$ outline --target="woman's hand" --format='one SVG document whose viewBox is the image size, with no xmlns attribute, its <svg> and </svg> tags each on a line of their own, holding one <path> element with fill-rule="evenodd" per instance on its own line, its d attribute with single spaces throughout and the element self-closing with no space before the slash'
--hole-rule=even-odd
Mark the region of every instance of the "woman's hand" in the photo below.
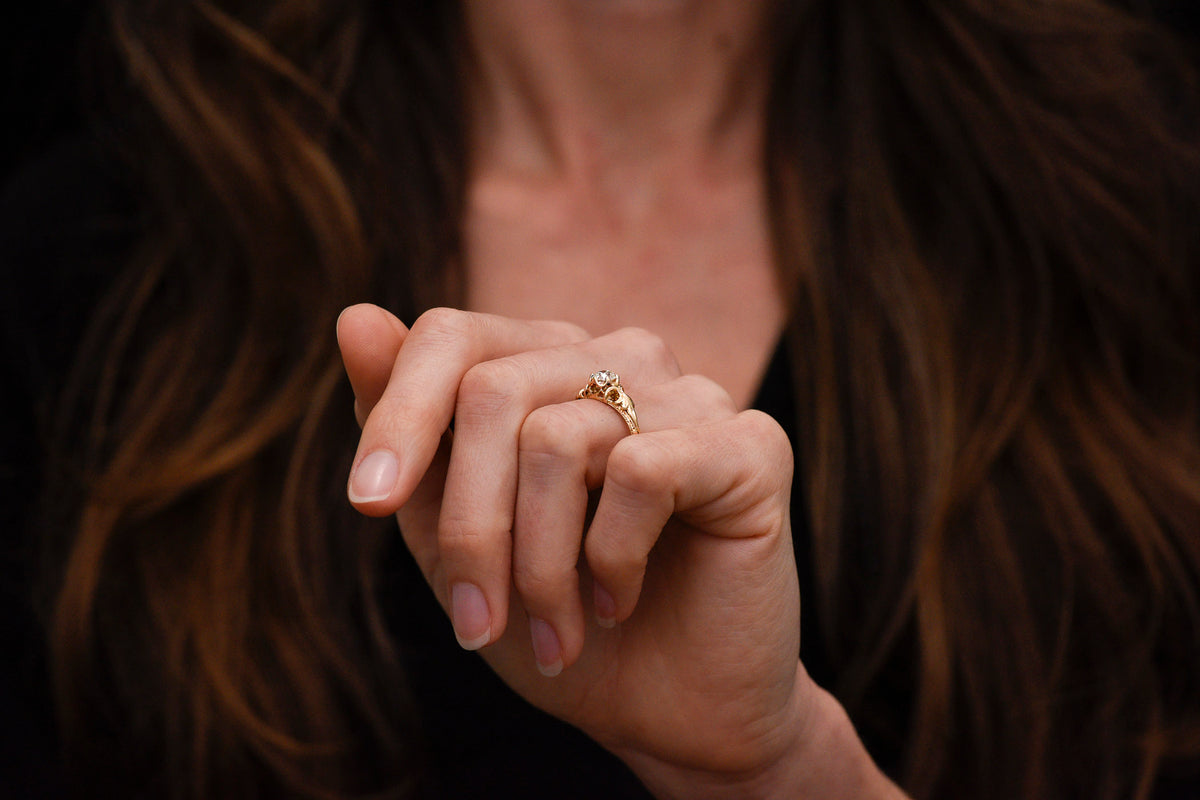
<svg viewBox="0 0 1200 800">
<path fill-rule="evenodd" d="M 443 309 L 422 315 L 410 331 L 381 308 L 360 305 L 344 313 L 337 330 L 363 431 L 348 491 L 356 508 L 370 515 L 397 514 L 404 539 L 451 619 L 461 645 L 480 652 L 505 681 L 534 704 L 584 730 L 665 793 L 694 792 L 703 784 L 740 791 L 752 784 L 775 790 L 803 751 L 824 696 L 799 665 L 799 594 L 789 521 L 791 447 L 777 423 L 759 412 L 739 412 L 727 394 L 708 379 L 683 375 L 660 339 L 633 329 L 593 339 L 567 324 L 523 322 Z M 614 368 L 636 404 L 642 434 L 630 435 L 620 415 L 600 402 L 573 400 L 591 371 Z M 589 523 L 589 500 L 600 491 Z"/>
</svg>

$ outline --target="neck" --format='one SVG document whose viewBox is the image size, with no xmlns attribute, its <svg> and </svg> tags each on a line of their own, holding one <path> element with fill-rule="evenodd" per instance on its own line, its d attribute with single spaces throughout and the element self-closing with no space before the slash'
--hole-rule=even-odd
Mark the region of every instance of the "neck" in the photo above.
<svg viewBox="0 0 1200 800">
<path fill-rule="evenodd" d="M 600 177 L 596 173 L 679 161 L 743 168 L 759 159 L 769 59 L 766 3 L 747 0 L 465 0 L 465 19 L 471 55 L 467 74 L 472 123 L 472 147 L 476 168 L 509 170 L 550 177 Z"/>
</svg>

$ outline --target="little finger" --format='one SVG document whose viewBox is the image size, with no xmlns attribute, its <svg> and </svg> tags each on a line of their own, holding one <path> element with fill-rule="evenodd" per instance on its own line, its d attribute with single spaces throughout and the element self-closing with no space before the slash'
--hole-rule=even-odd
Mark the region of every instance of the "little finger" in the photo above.
<svg viewBox="0 0 1200 800">
<path fill-rule="evenodd" d="M 554 674 L 575 662 L 582 650 L 586 626 L 580 591 L 579 559 L 588 502 L 588 490 L 601 485 L 610 451 L 630 433 L 622 416 L 600 403 L 587 401 L 562 403 L 538 408 L 527 416 L 520 433 L 518 487 L 513 533 L 513 583 L 530 618 L 536 660 L 543 673 Z M 727 392 L 711 380 L 692 375 L 638 390 L 638 418 L 645 431 L 695 426 L 735 416 L 737 408 Z M 614 610 L 602 600 L 596 604 L 596 620 L 606 628 L 615 624 Z"/>
<path fill-rule="evenodd" d="M 598 615 L 608 605 L 616 622 L 625 621 L 637 605 L 650 553 L 673 514 L 705 534 L 726 539 L 777 536 L 791 528 L 788 520 L 792 463 L 791 445 L 777 422 L 759 411 L 745 411 L 731 419 L 692 428 L 678 428 L 625 439 L 614 447 L 608 459 L 602 494 L 585 540 L 586 560 L 594 580 Z"/>
</svg>

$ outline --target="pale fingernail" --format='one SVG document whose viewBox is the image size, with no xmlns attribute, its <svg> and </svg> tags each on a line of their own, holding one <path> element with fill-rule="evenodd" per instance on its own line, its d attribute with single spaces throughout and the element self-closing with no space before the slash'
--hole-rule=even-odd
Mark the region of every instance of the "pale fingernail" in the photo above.
<svg viewBox="0 0 1200 800">
<path fill-rule="evenodd" d="M 487 644 L 490 637 L 490 615 L 485 597 L 478 587 L 470 583 L 460 582 L 453 585 L 451 590 L 452 610 L 452 622 L 458 642 L 464 649 L 472 651 L 477 650 Z"/>
<path fill-rule="evenodd" d="M 362 503 L 383 500 L 389 497 L 398 477 L 399 465 L 397 458 L 388 450 L 376 450 L 365 457 L 354 471 L 349 484 L 348 495 L 351 502 Z"/>
<path fill-rule="evenodd" d="M 534 654 L 538 669 L 545 677 L 553 677 L 561 673 L 563 666 L 560 641 L 553 627 L 543 620 L 530 617 L 530 630 Z"/>
<path fill-rule="evenodd" d="M 593 584 L 593 602 L 597 623 L 603 628 L 612 628 L 616 626 L 616 615 L 617 611 L 615 601 L 611 594 L 598 583 Z"/>
</svg>

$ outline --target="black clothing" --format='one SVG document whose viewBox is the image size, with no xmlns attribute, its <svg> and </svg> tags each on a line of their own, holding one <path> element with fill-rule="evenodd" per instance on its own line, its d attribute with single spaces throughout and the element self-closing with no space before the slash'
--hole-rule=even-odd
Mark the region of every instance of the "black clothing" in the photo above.
<svg viewBox="0 0 1200 800">
<path fill-rule="evenodd" d="M 39 531 L 29 524 L 40 495 L 44 432 L 51 399 L 60 391 L 93 304 L 111 282 L 139 232 L 139 209 L 114 160 L 91 139 L 73 142 L 14 178 L 0 199 L 0 332 L 7 383 L 3 395 L 9 407 L 0 419 L 0 601 L 4 604 L 0 685 L 7 694 L 0 709 L 0 797 L 58 798 L 67 792 L 57 759 L 42 629 L 31 602 Z M 435 797 L 608 798 L 650 797 L 624 765 L 576 730 L 536 710 L 510 691 L 476 655 L 459 649 L 449 623 L 404 547 L 398 543 L 384 574 L 393 625 L 427 741 Z M 808 534 L 799 494 L 793 496 L 793 529 L 804 603 L 801 656 L 817 683 L 831 687 L 834 675 L 821 648 Z M 782 345 L 770 364 L 755 404 L 790 430 L 794 417 L 788 354 Z M 1188 774 L 1175 785 L 1159 785 L 1156 799 L 1200 798 L 1200 775 Z M 899 742 L 871 742 L 867 745 L 885 772 L 897 767 Z M 908 699 L 902 670 L 900 687 L 883 698 L 901 719 Z"/>
<path fill-rule="evenodd" d="M 624 765 L 577 730 L 537 710 L 507 688 L 478 655 L 458 648 L 451 626 L 404 547 L 399 546 L 396 571 L 384 584 L 412 589 L 394 603 L 406 611 L 395 623 L 405 660 L 436 764 L 434 772 L 445 798 L 497 796 L 527 798 L 647 798 L 651 797 Z M 787 352 L 781 346 L 772 360 L 755 405 L 782 421 L 793 419 Z M 806 666 L 818 681 L 826 673 L 815 632 L 803 630 L 802 649 Z M 807 570 L 801 570 L 802 596 L 811 597 L 812 580 Z M 795 532 L 797 552 L 804 552 L 806 536 Z M 804 615 L 805 625 L 810 625 L 815 615 Z"/>
<path fill-rule="evenodd" d="M 0 420 L 3 535 L 0 539 L 0 595 L 4 603 L 6 656 L 0 659 L 0 680 L 14 694 L 0 732 L 0 797 L 56 797 L 68 791 L 57 762 L 43 632 L 31 599 L 38 556 L 38 529 L 31 525 L 40 498 L 44 431 L 94 304 L 110 286 L 140 230 L 138 209 L 114 159 L 93 138 L 70 141 L 13 178 L 0 200 L 0 258 L 6 290 L 0 303 L 5 364 L 12 381 L 6 393 L 12 408 Z M 437 797 L 606 798 L 650 797 L 626 767 L 579 731 L 534 708 L 508 689 L 476 654 L 459 649 L 448 621 L 398 536 L 384 577 L 385 599 L 394 611 L 390 616 L 428 744 L 432 789 Z M 787 354 L 782 345 L 771 362 L 756 404 L 787 426 L 793 417 Z M 805 663 L 818 680 L 823 675 L 817 637 L 805 630 Z M 811 596 L 812 578 L 802 569 L 804 596 Z M 797 528 L 797 553 L 807 552 L 803 530 Z"/>
</svg>

